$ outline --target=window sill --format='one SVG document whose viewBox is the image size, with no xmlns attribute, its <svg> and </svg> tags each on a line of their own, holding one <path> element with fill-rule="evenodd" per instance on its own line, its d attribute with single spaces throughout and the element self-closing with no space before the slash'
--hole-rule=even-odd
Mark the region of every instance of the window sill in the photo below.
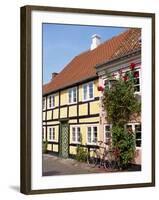
<svg viewBox="0 0 159 200">
<path fill-rule="evenodd" d="M 83 100 L 82 101 L 82 102 L 86 102 L 96 99 L 94 97 L 89 99 Z"/>
<path fill-rule="evenodd" d="M 76 105 L 78 103 L 76 102 L 71 102 L 73 103 L 68 103 L 68 105 Z"/>
<path fill-rule="evenodd" d="M 71 142 L 71 144 L 81 145 L 81 143 L 79 142 Z"/>
<path fill-rule="evenodd" d="M 100 146 L 96 143 L 87 143 L 87 146 Z"/>
<path fill-rule="evenodd" d="M 143 147 L 138 147 L 136 146 L 137 151 L 138 150 L 141 150 L 142 148 Z"/>
</svg>

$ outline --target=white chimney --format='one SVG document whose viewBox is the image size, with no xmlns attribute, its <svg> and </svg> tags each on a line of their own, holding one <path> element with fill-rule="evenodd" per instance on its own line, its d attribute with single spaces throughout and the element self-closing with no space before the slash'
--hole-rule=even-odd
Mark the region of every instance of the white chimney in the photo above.
<svg viewBox="0 0 159 200">
<path fill-rule="evenodd" d="M 90 47 L 91 51 L 92 50 L 99 46 L 101 42 L 101 37 L 99 35 L 95 34 L 91 37 L 92 39 L 91 49 Z"/>
</svg>

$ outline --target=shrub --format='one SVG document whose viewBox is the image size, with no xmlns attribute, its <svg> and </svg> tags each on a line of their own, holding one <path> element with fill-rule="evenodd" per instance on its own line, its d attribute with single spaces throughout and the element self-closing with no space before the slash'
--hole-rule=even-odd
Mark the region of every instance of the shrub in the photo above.
<svg viewBox="0 0 159 200">
<path fill-rule="evenodd" d="M 81 162 L 85 162 L 87 159 L 87 150 L 83 147 L 80 145 L 78 145 L 76 151 L 76 160 Z"/>
</svg>

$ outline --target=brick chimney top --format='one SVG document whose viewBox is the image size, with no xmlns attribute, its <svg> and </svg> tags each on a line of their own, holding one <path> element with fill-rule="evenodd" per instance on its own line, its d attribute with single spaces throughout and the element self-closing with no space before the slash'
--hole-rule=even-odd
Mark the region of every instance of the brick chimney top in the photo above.
<svg viewBox="0 0 159 200">
<path fill-rule="evenodd" d="M 51 80 L 53 80 L 58 74 L 59 73 L 53 72 L 52 75 Z"/>
</svg>

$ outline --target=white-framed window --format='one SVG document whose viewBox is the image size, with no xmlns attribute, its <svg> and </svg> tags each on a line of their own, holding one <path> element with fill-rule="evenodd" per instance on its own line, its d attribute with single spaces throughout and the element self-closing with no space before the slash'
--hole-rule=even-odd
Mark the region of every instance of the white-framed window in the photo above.
<svg viewBox="0 0 159 200">
<path fill-rule="evenodd" d="M 141 128 L 141 124 L 136 124 L 135 127 L 135 131 L 136 143 L 136 147 L 141 147 L 141 132 L 142 134 Z"/>
<path fill-rule="evenodd" d="M 81 134 L 80 127 L 72 127 L 72 142 L 75 143 L 81 143 Z"/>
<path fill-rule="evenodd" d="M 45 141 L 46 140 L 46 136 L 45 133 L 46 135 L 45 131 L 45 127 L 43 127 L 42 130 L 42 140 Z"/>
<path fill-rule="evenodd" d="M 51 108 L 55 107 L 55 95 L 50 95 L 48 98 L 48 108 Z"/>
<path fill-rule="evenodd" d="M 134 74 L 134 91 L 135 93 L 139 93 L 141 90 L 141 82 L 140 84 L 141 78 L 141 74 L 140 69 L 135 69 L 134 72 L 133 76 Z M 115 80 L 109 80 L 106 78 L 103 79 L 103 83 L 105 86 L 106 88 L 106 86 L 110 89 L 115 82 Z M 122 73 L 127 74 L 125 73 L 130 71 L 129 70 L 127 70 Z"/>
<path fill-rule="evenodd" d="M 91 126 L 87 127 L 87 143 L 90 144 L 97 144 L 97 126 Z"/>
<path fill-rule="evenodd" d="M 68 100 L 69 104 L 74 103 L 78 102 L 77 101 L 77 87 L 73 87 L 75 88 L 70 88 L 68 91 Z"/>
<path fill-rule="evenodd" d="M 88 82 L 90 83 L 83 84 L 83 101 L 85 101 L 90 100 L 94 98 L 94 83 L 92 82 Z"/>
<path fill-rule="evenodd" d="M 112 125 L 110 124 L 105 124 L 104 127 L 104 139 L 106 144 L 110 144 L 111 143 L 112 135 Z"/>
<path fill-rule="evenodd" d="M 135 93 L 139 93 L 140 91 L 140 89 L 141 85 L 140 87 L 141 82 L 140 84 L 141 79 L 140 74 L 140 70 L 138 69 L 134 71 L 134 91 Z"/>
<path fill-rule="evenodd" d="M 111 86 L 111 82 L 107 79 L 103 79 L 103 84 L 104 86 L 109 88 L 110 90 Z"/>
<path fill-rule="evenodd" d="M 44 110 L 46 107 L 46 98 L 44 96 L 42 99 L 42 109 Z"/>
<path fill-rule="evenodd" d="M 135 141 L 136 147 L 141 147 L 142 140 L 141 142 L 142 138 L 142 131 L 141 124 L 139 123 L 128 123 L 126 126 L 126 130 L 128 131 L 132 131 L 135 135 Z"/>
<path fill-rule="evenodd" d="M 49 141 L 54 141 L 55 139 L 55 128 L 53 127 L 49 127 L 48 138 Z"/>
</svg>

